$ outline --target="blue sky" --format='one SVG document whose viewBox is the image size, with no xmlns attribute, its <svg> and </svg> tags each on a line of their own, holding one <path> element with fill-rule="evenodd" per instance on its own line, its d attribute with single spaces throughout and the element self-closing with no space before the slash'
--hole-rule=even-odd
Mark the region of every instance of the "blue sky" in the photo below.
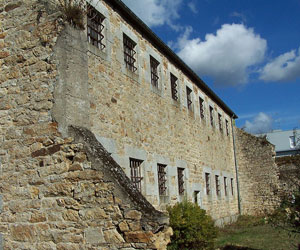
<svg viewBox="0 0 300 250">
<path fill-rule="evenodd" d="M 238 127 L 244 127 L 248 132 L 257 133 L 267 132 L 273 129 L 289 130 L 300 126 L 300 0 L 148 0 L 122 0 L 126 5 L 138 16 L 195 71 L 212 89 L 239 117 L 236 122 Z"/>
</svg>

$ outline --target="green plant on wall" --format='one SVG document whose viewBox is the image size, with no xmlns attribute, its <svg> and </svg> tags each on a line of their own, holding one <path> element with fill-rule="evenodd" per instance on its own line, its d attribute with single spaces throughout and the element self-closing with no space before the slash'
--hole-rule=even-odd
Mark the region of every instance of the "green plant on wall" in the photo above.
<svg viewBox="0 0 300 250">
<path fill-rule="evenodd" d="M 183 250 L 202 249 L 214 249 L 214 241 L 217 236 L 217 230 L 211 217 L 207 215 L 205 210 L 201 209 L 198 205 L 187 201 L 183 201 L 185 202 L 175 204 L 177 205 L 167 208 L 170 218 L 170 225 L 172 228 L 174 233 L 168 246 L 168 250 L 172 250 L 179 249 Z"/>
</svg>

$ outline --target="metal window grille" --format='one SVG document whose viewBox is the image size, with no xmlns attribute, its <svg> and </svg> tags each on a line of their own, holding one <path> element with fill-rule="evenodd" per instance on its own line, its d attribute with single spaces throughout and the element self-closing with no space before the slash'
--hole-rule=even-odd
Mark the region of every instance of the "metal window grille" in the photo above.
<svg viewBox="0 0 300 250">
<path fill-rule="evenodd" d="M 209 195 L 210 193 L 210 174 L 209 173 L 205 173 L 205 178 L 206 190 L 206 194 Z"/>
<path fill-rule="evenodd" d="M 141 182 L 143 178 L 142 176 L 141 178 L 141 165 L 143 161 L 141 160 L 130 158 L 130 163 L 131 175 L 131 179 L 133 183 L 133 184 L 141 193 Z"/>
<path fill-rule="evenodd" d="M 210 112 L 210 121 L 212 128 L 214 125 L 214 119 L 213 114 L 214 116 L 213 112 L 214 114 L 213 109 L 213 107 L 210 106 L 209 108 Z"/>
<path fill-rule="evenodd" d="M 187 94 L 186 92 L 187 96 L 187 105 L 188 109 L 192 109 L 192 90 L 188 87 L 186 87 L 186 90 Z"/>
<path fill-rule="evenodd" d="M 157 164 L 158 170 L 158 181 L 159 195 L 166 195 L 166 191 L 167 187 L 166 186 L 167 179 L 166 170 L 165 172 L 166 168 L 166 165 L 161 164 Z"/>
<path fill-rule="evenodd" d="M 124 55 L 124 59 L 126 67 L 131 71 L 134 72 L 138 69 L 135 66 L 136 59 L 135 58 L 136 52 L 134 49 L 136 45 L 136 43 L 130 39 L 127 35 L 123 34 Z"/>
<path fill-rule="evenodd" d="M 217 175 L 215 175 L 216 189 L 216 193 L 219 197 L 220 193 L 220 183 L 219 176 Z"/>
<path fill-rule="evenodd" d="M 204 100 L 200 97 L 199 97 L 200 111 L 200 115 L 201 119 L 204 119 Z"/>
<path fill-rule="evenodd" d="M 184 187 L 184 170 L 183 168 L 179 168 L 177 169 L 178 177 L 178 185 L 179 195 L 183 195 L 185 190 Z"/>
<path fill-rule="evenodd" d="M 233 182 L 233 178 L 231 178 L 231 194 L 234 195 Z"/>
<path fill-rule="evenodd" d="M 225 121 L 226 127 L 226 133 L 228 137 L 229 135 L 229 124 L 228 120 Z"/>
<path fill-rule="evenodd" d="M 159 79 L 158 74 L 158 70 L 159 62 L 151 56 L 150 55 L 150 59 L 151 75 L 151 83 L 154 87 L 158 88 L 158 81 Z"/>
<path fill-rule="evenodd" d="M 224 186 L 225 196 L 229 195 L 228 194 L 228 188 L 227 181 L 227 177 L 224 177 Z"/>
<path fill-rule="evenodd" d="M 177 83 L 177 79 L 178 81 L 177 77 L 176 77 L 172 74 L 170 74 L 171 80 L 171 90 L 172 98 L 177 101 L 178 99 Z"/>
<path fill-rule="evenodd" d="M 103 22 L 105 18 L 93 7 L 89 5 L 88 4 L 87 19 L 87 34 L 88 42 L 100 49 L 102 50 L 106 47 L 105 46 L 103 42 L 104 37 L 103 33 L 104 27 Z"/>
<path fill-rule="evenodd" d="M 223 128 L 222 119 L 222 115 L 220 114 L 218 114 L 219 130 L 222 132 L 223 132 Z"/>
</svg>

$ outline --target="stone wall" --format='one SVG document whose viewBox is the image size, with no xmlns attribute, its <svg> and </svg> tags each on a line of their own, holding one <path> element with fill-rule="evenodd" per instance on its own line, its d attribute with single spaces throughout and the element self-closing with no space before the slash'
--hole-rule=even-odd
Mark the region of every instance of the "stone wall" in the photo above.
<svg viewBox="0 0 300 250">
<path fill-rule="evenodd" d="M 272 211 L 272 209 L 278 205 L 279 199 L 278 195 L 279 187 L 279 170 L 275 162 L 275 155 L 274 146 L 268 142 L 265 138 L 256 137 L 247 133 L 235 127 L 236 143 L 236 150 L 238 169 L 238 176 L 241 201 L 241 213 L 254 215 L 261 214 Z"/>
<path fill-rule="evenodd" d="M 73 129 L 72 137 L 62 136 L 58 129 L 59 124 L 54 120 L 52 114 L 56 112 L 53 106 L 56 101 L 54 95 L 59 95 L 55 89 L 61 86 L 63 58 L 57 55 L 58 37 L 68 34 L 57 11 L 50 6 L 48 1 L 25 1 L 5 0 L 0 3 L 1 24 L 0 29 L 0 63 L 1 67 L 0 82 L 0 160 L 1 168 L 0 181 L 1 205 L 0 222 L 1 246 L 5 249 L 143 249 L 165 249 L 171 233 L 165 216 L 153 208 L 145 199 L 121 185 L 128 182 L 120 173 L 107 175 L 107 169 L 112 168 L 116 171 L 119 167 L 102 147 L 94 141 L 92 134 L 87 135 L 88 142 L 82 139 L 82 130 L 76 134 Z M 57 116 L 57 122 L 63 123 L 63 116 Z M 93 153 L 87 150 L 94 144 Z M 75 56 L 74 63 L 81 62 Z M 97 159 L 92 155 L 97 153 Z"/>
</svg>

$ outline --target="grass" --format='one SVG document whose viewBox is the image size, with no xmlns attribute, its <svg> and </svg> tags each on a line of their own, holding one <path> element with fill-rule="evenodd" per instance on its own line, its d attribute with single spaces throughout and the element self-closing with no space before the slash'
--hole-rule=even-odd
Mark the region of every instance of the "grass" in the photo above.
<svg viewBox="0 0 300 250">
<path fill-rule="evenodd" d="M 296 244 L 300 243 L 299 235 L 291 235 L 286 231 L 275 228 L 270 225 L 265 223 L 263 218 L 259 218 L 250 216 L 241 216 L 237 222 L 231 225 L 227 226 L 223 229 L 221 229 L 218 237 L 216 243 L 216 247 L 221 248 L 230 245 L 245 247 L 249 249 L 272 250 L 289 250 L 298 249 Z M 234 249 L 234 247 L 230 248 L 225 249 Z"/>
</svg>

